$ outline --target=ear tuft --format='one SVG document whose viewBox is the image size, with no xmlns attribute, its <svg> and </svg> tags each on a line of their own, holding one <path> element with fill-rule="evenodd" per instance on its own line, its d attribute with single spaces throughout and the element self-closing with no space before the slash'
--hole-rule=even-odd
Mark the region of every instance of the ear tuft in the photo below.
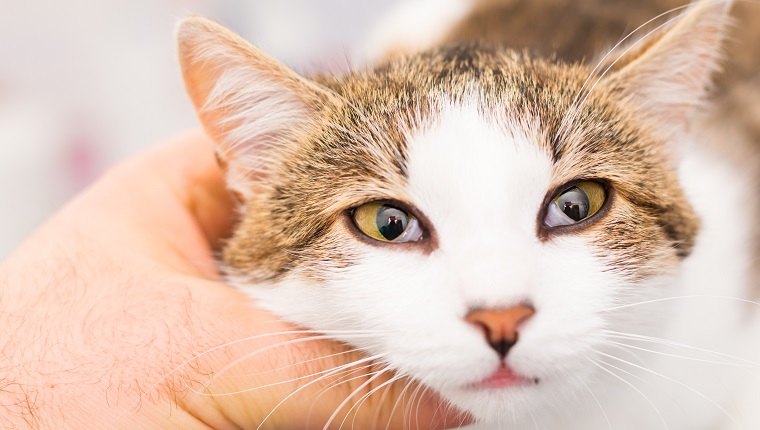
<svg viewBox="0 0 760 430">
<path fill-rule="evenodd" d="M 321 89 L 265 54 L 219 24 L 205 18 L 191 17 L 180 21 L 177 28 L 178 54 L 187 91 L 206 130 L 217 143 L 216 151 L 222 167 L 226 169 L 228 185 L 245 200 L 251 193 L 257 181 L 268 174 L 268 167 L 282 150 L 311 122 L 320 100 L 325 99 Z"/>
</svg>

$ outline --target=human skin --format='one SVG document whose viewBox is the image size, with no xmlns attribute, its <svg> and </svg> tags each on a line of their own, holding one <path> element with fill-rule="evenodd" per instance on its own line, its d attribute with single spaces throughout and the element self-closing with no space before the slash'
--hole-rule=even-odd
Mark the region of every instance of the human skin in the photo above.
<svg viewBox="0 0 760 430">
<path fill-rule="evenodd" d="M 212 256 L 234 223 L 234 205 L 212 153 L 213 145 L 202 132 L 191 132 L 139 155 L 110 170 L 100 180 L 57 213 L 0 265 L 0 428 L 87 429 L 210 429 L 270 428 L 287 429 L 322 428 L 345 399 L 350 398 L 329 426 L 339 428 L 402 428 L 404 419 L 422 429 L 461 425 L 463 418 L 404 379 L 379 387 L 393 376 L 385 373 L 367 383 L 378 369 L 349 347 L 308 334 L 262 310 L 241 292 L 223 284 Z M 351 412 L 345 423 L 346 412 L 374 387 L 379 389 Z M 329 371 L 359 360 L 350 373 Z"/>
</svg>

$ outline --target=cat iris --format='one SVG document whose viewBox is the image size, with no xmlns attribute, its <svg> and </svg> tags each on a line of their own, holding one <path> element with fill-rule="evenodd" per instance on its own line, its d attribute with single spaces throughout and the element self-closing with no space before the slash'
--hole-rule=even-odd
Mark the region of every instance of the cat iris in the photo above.
<svg viewBox="0 0 760 430">
<path fill-rule="evenodd" d="M 544 224 L 548 227 L 554 227 L 570 225 L 574 224 L 590 217 L 597 213 L 605 203 L 606 199 L 606 195 L 604 187 L 596 182 L 584 181 L 575 184 L 560 193 L 552 200 L 547 209 L 546 215 L 544 219 Z"/>
<path fill-rule="evenodd" d="M 384 242 L 410 242 L 420 240 L 423 232 L 416 217 L 412 215 L 407 211 L 383 201 L 377 201 L 364 204 L 355 209 L 352 216 L 354 222 L 361 232 L 374 239 Z"/>
</svg>

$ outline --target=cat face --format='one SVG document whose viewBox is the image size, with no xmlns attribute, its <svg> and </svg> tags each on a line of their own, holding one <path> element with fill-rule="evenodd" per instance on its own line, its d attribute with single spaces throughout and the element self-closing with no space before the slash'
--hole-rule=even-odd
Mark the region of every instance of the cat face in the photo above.
<svg viewBox="0 0 760 430">
<path fill-rule="evenodd" d="M 224 260 L 231 282 L 289 321 L 320 331 L 355 330 L 367 336 L 335 337 L 363 349 L 400 374 L 412 377 L 485 422 L 518 420 L 582 389 L 598 368 L 593 360 L 604 347 L 605 330 L 657 321 L 635 309 L 614 309 L 619 305 L 662 294 L 695 242 L 699 223 L 683 195 L 674 172 L 674 142 L 684 138 L 687 113 L 700 98 L 714 60 L 722 23 L 722 7 L 695 9 L 654 43 L 630 53 L 602 79 L 587 81 L 592 71 L 585 66 L 557 64 L 513 53 L 466 47 L 442 48 L 392 61 L 376 69 L 341 78 L 303 79 L 211 22 L 191 18 L 180 27 L 180 51 L 189 92 L 208 131 L 219 143 L 218 152 L 232 189 L 242 198 L 241 223 L 224 250 Z M 513 334 L 506 352 L 492 345 L 491 332 L 504 324 L 472 319 L 474 311 L 503 312 L 514 308 L 530 311 L 506 325 Z M 688 41 L 697 29 L 703 42 Z"/>
</svg>

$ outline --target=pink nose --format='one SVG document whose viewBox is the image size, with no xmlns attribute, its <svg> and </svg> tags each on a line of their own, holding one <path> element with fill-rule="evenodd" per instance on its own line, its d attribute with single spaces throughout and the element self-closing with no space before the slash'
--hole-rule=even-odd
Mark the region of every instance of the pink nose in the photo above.
<svg viewBox="0 0 760 430">
<path fill-rule="evenodd" d="M 525 306 L 521 305 L 506 309 L 488 310 L 477 310 L 473 311 L 466 316 L 465 320 L 479 327 L 483 332 L 487 342 L 497 353 L 502 358 L 506 357 L 509 350 L 518 341 L 518 329 L 521 324 L 528 319 L 535 313 L 535 309 L 531 306 Z"/>
</svg>

